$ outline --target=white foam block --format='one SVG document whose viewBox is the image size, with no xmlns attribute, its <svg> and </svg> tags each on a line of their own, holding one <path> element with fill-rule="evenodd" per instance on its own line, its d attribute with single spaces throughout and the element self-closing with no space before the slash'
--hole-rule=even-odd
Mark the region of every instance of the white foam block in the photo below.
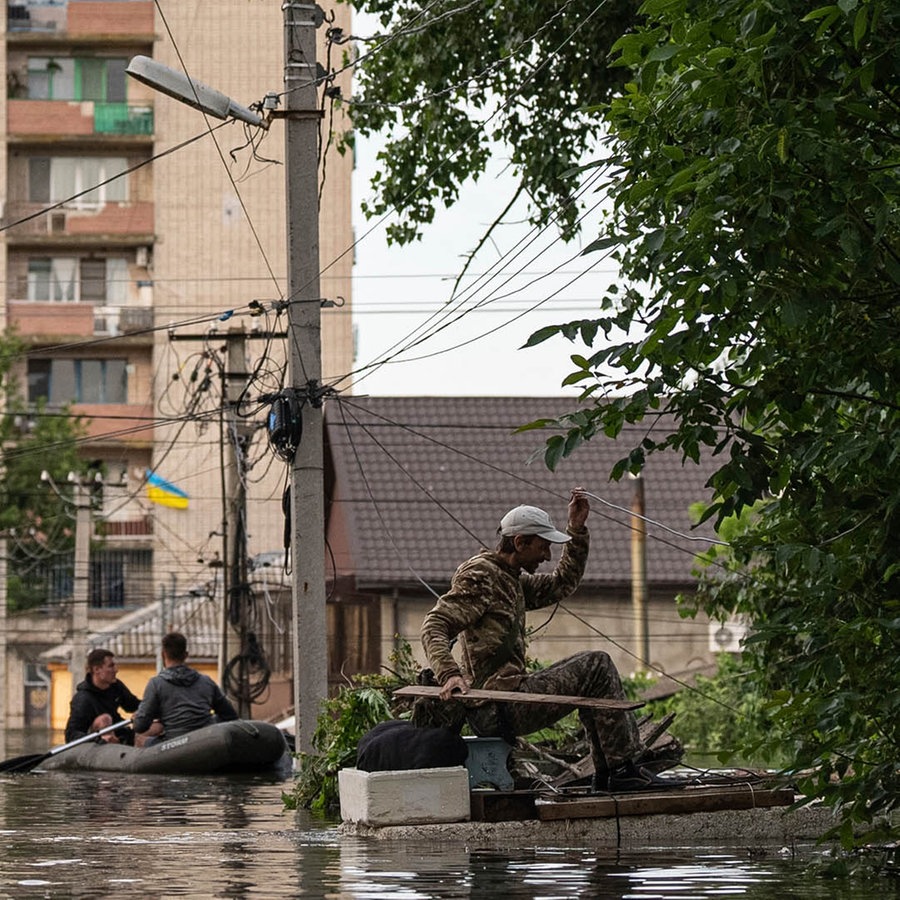
<svg viewBox="0 0 900 900">
<path fill-rule="evenodd" d="M 341 815 L 343 821 L 376 825 L 418 824 L 468 821 L 470 816 L 469 776 L 466 767 L 452 767 L 376 772 L 367 772 L 352 768 L 341 769 L 338 774 Z"/>
</svg>

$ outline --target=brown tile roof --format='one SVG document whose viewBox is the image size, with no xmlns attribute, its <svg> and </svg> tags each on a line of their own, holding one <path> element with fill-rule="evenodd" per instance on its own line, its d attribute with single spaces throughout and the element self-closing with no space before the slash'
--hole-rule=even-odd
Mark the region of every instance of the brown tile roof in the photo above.
<svg viewBox="0 0 900 900">
<path fill-rule="evenodd" d="M 577 485 L 613 504 L 631 508 L 634 481 L 609 482 L 611 466 L 638 442 L 649 426 L 627 427 L 618 441 L 596 438 L 583 446 L 551 472 L 532 454 L 540 450 L 550 432 L 536 431 L 513 434 L 517 426 L 539 418 L 551 418 L 574 408 L 572 398 L 345 397 L 330 402 L 326 408 L 326 440 L 332 455 L 335 480 L 332 523 L 346 520 L 351 559 L 339 564 L 339 574 L 355 575 L 360 589 L 415 586 L 417 575 L 441 592 L 458 564 L 484 545 L 494 546 L 498 521 L 509 508 L 524 503 L 547 508 L 556 524 L 564 527 L 569 490 Z M 645 515 L 681 532 L 690 532 L 689 506 L 710 496 L 703 484 L 716 466 L 710 462 L 683 465 L 676 454 L 651 456 L 645 471 Z M 584 585 L 623 585 L 631 582 L 631 533 L 628 514 L 591 500 L 592 552 Z M 653 525 L 648 526 L 647 569 L 649 586 L 691 583 L 692 556 L 706 545 L 678 538 Z"/>
</svg>

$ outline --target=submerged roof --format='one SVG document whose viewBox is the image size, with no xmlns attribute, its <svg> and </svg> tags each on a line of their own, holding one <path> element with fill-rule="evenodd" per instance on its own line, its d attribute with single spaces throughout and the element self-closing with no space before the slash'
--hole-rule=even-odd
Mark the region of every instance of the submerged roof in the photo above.
<svg viewBox="0 0 900 900">
<path fill-rule="evenodd" d="M 637 445 L 653 423 L 625 427 L 618 441 L 594 437 L 550 473 L 539 456 L 550 431 L 538 430 L 515 433 L 519 426 L 540 418 L 554 418 L 576 406 L 573 398 L 343 397 L 326 406 L 326 434 L 335 474 L 330 522 L 344 524 L 350 559 L 337 559 L 338 574 L 355 575 L 360 588 L 413 585 L 419 577 L 440 591 L 458 565 L 482 546 L 494 547 L 499 520 L 512 506 L 527 504 L 545 507 L 557 525 L 564 527 L 570 489 L 576 485 L 595 495 L 588 523 L 592 534 L 592 550 L 585 585 L 630 584 L 632 530 L 629 513 L 635 493 L 635 479 L 609 482 L 609 473 L 616 461 Z M 677 453 L 651 455 L 644 472 L 645 515 L 669 528 L 695 536 L 711 536 L 711 528 L 691 532 L 690 506 L 711 496 L 704 484 L 717 466 L 710 460 L 684 464 Z M 672 535 L 663 528 L 647 525 L 647 576 L 649 584 L 689 584 L 693 556 L 708 545 Z"/>
</svg>

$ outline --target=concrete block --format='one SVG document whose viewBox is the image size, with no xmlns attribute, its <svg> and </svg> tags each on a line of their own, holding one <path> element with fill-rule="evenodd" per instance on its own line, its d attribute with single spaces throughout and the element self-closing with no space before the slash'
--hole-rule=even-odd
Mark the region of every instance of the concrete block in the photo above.
<svg viewBox="0 0 900 900">
<path fill-rule="evenodd" d="M 469 776 L 466 767 L 455 767 L 375 772 L 367 772 L 352 768 L 343 769 L 338 772 L 340 803 L 342 821 L 379 826 L 461 822 L 470 820 Z"/>
</svg>

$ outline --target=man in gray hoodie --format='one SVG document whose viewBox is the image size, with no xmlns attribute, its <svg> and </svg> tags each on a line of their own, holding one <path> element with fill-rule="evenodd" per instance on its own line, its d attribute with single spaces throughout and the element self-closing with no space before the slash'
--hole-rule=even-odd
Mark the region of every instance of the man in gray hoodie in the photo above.
<svg viewBox="0 0 900 900">
<path fill-rule="evenodd" d="M 133 718 L 133 726 L 136 733 L 147 731 L 157 722 L 161 723 L 164 736 L 151 736 L 144 741 L 145 746 L 163 739 L 169 740 L 219 721 L 237 720 L 237 712 L 216 683 L 209 677 L 186 665 L 187 641 L 183 633 L 171 632 L 162 639 L 162 658 L 165 669 L 148 682 L 139 707 Z M 160 731 L 157 726 L 152 731 Z"/>
</svg>

